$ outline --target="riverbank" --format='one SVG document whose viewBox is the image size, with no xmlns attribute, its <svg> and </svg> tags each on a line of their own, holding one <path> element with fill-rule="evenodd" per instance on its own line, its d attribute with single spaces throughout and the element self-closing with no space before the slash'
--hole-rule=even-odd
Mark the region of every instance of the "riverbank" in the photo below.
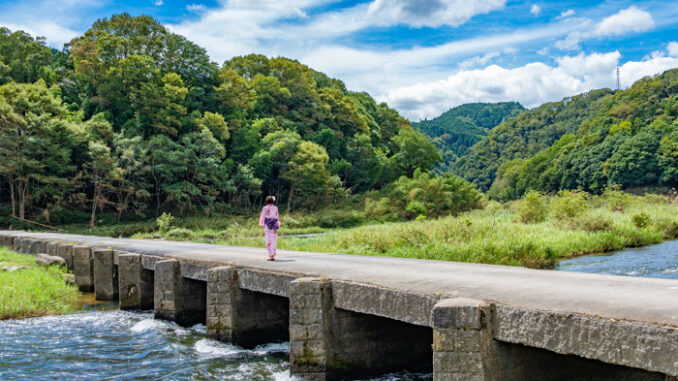
<svg viewBox="0 0 678 381">
<path fill-rule="evenodd" d="M 15 253 L 0 246 L 0 268 L 21 267 L 25 268 L 9 272 L 0 270 L 0 320 L 69 313 L 77 310 L 80 294 L 76 286 L 66 284 L 64 277 L 67 272 L 66 268 L 53 266 L 47 268 L 37 266 L 34 262 L 36 256 Z"/>
<path fill-rule="evenodd" d="M 357 210 L 327 211 L 306 215 L 281 215 L 282 225 L 279 245 L 281 249 L 429 259 L 523 266 L 535 268 L 553 268 L 559 260 L 590 254 L 611 252 L 629 247 L 643 246 L 678 238 L 678 204 L 669 197 L 651 194 L 642 196 L 610 191 L 602 195 L 595 196 L 577 192 L 564 192 L 555 196 L 532 195 L 522 200 L 506 203 L 489 202 L 483 209 L 435 219 L 420 219 L 413 221 L 383 221 L 369 218 Z M 206 217 L 175 218 L 162 229 L 152 222 L 103 226 L 92 230 L 66 226 L 65 231 L 70 233 L 118 236 L 117 232 L 130 231 L 133 238 L 160 238 L 174 240 L 204 242 L 228 245 L 263 247 L 264 241 L 255 217 Z M 291 234 L 323 233 L 325 234 L 301 237 L 284 237 Z"/>
</svg>

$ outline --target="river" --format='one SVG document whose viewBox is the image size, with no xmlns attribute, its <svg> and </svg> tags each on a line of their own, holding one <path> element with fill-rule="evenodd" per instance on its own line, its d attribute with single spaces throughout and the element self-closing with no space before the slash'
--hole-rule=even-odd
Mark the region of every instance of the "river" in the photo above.
<svg viewBox="0 0 678 381">
<path fill-rule="evenodd" d="M 170 322 L 154 320 L 151 312 L 132 312 L 116 310 L 115 305 L 98 305 L 88 299 L 83 305 L 83 311 L 74 314 L 7 321 L 0 322 L 0 380 L 90 380 L 95 379 L 130 380 L 293 380 L 289 373 L 288 343 L 272 343 L 249 350 L 206 338 L 204 325 L 185 328 Z M 590 255 L 562 261 L 556 270 L 621 275 L 678 279 L 678 241 L 670 241 L 661 244 L 623 250 L 609 255 Z M 432 375 L 396 373 L 372 379 L 376 381 L 415 381 L 432 380 Z"/>
</svg>

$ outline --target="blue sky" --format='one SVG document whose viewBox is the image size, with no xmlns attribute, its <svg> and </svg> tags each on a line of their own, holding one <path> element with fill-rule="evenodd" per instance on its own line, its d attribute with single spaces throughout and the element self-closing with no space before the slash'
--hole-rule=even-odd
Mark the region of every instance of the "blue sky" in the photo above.
<svg viewBox="0 0 678 381">
<path fill-rule="evenodd" d="M 191 1 L 165 0 L 63 0 L 58 2 L 41 0 L 0 0 L 0 25 L 46 37 L 50 46 L 59 47 L 88 28 L 94 20 L 124 11 L 136 15 L 151 15 L 172 30 L 205 47 L 213 60 L 220 63 L 234 56 L 252 53 L 290 57 L 345 81 L 350 89 L 368 92 L 381 101 L 386 101 L 410 119 L 430 118 L 456 105 L 478 101 L 490 102 L 516 100 L 530 107 L 596 88 L 615 86 L 615 68 L 620 65 L 622 87 L 628 87 L 637 79 L 678 66 L 678 7 L 675 1 L 523 1 L 495 0 L 227 0 Z"/>
</svg>

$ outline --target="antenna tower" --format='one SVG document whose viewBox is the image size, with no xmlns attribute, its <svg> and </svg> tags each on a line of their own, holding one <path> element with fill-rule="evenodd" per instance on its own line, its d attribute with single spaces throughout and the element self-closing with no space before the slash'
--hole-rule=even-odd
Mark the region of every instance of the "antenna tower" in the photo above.
<svg viewBox="0 0 678 381">
<path fill-rule="evenodd" d="M 617 91 L 621 90 L 620 89 L 620 69 L 618 65 L 616 68 L 617 86 Z"/>
</svg>

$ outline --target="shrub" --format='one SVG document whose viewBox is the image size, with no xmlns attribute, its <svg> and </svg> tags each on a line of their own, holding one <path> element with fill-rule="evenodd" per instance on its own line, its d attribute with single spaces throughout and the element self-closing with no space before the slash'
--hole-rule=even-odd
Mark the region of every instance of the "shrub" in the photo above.
<svg viewBox="0 0 678 381">
<path fill-rule="evenodd" d="M 652 222 L 651 218 L 648 214 L 644 212 L 639 212 L 641 213 L 637 213 L 632 216 L 632 221 L 633 223 L 636 227 L 641 229 L 646 227 L 650 225 Z"/>
<path fill-rule="evenodd" d="M 536 191 L 529 191 L 524 197 L 520 205 L 518 210 L 520 218 L 523 223 L 535 223 L 542 222 L 546 219 L 547 213 L 547 207 L 541 194 Z"/>
<path fill-rule="evenodd" d="M 160 232 L 164 232 L 168 231 L 171 226 L 171 225 L 174 220 L 174 216 L 168 213 L 164 213 L 159 217 L 157 218 L 156 222 L 158 229 Z"/>
<path fill-rule="evenodd" d="M 563 190 L 558 193 L 558 196 L 553 198 L 550 205 L 553 216 L 558 219 L 562 220 L 575 218 L 583 213 L 587 208 L 586 198 L 588 194 L 584 192 Z"/>
<path fill-rule="evenodd" d="M 194 238 L 194 235 L 192 231 L 184 228 L 173 228 L 163 235 L 164 239 L 175 240 L 189 240 Z"/>
<path fill-rule="evenodd" d="M 610 219 L 603 216 L 581 216 L 577 218 L 570 220 L 570 224 L 573 229 L 582 230 L 591 232 L 595 232 L 609 230 L 613 228 L 613 223 Z"/>
<path fill-rule="evenodd" d="M 623 211 L 628 202 L 628 195 L 622 191 L 618 185 L 613 185 L 608 188 L 602 195 L 608 207 L 613 211 L 619 212 Z"/>
</svg>

